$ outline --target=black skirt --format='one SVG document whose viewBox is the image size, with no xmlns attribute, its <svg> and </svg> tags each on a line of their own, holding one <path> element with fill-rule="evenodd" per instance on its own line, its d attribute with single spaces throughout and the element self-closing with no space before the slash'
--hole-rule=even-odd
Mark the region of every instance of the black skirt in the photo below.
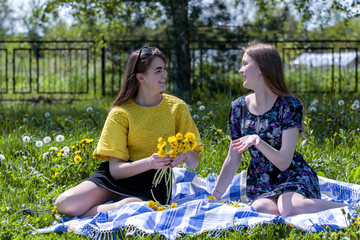
<svg viewBox="0 0 360 240">
<path fill-rule="evenodd" d="M 135 197 L 139 198 L 144 201 L 152 200 L 157 200 L 162 204 L 166 204 L 167 196 L 166 185 L 164 177 L 155 189 L 152 184 L 155 174 L 157 170 L 150 170 L 131 177 L 122 179 L 116 180 L 111 176 L 109 169 L 109 161 L 103 161 L 97 169 L 95 173 L 85 180 L 93 182 L 98 185 L 112 192 L 119 194 L 123 196 Z M 151 189 L 155 198 L 152 197 Z"/>
</svg>

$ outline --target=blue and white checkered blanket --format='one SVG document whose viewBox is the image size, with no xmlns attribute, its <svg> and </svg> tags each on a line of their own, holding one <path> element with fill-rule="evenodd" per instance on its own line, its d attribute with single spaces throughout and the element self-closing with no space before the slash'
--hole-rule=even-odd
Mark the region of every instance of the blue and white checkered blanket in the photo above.
<svg viewBox="0 0 360 240">
<path fill-rule="evenodd" d="M 99 214 L 94 217 L 81 219 L 74 218 L 43 229 L 37 229 L 34 233 L 45 233 L 54 231 L 69 232 L 85 235 L 91 238 L 105 238 L 120 234 L 144 236 L 148 234 L 158 233 L 169 239 L 173 239 L 185 235 L 194 235 L 206 232 L 212 236 L 219 236 L 223 230 L 239 230 L 244 226 L 252 226 L 262 223 L 284 223 L 306 231 L 317 232 L 327 230 L 333 230 L 345 228 L 350 225 L 349 217 L 355 216 L 355 210 L 348 207 L 337 208 L 315 213 L 298 215 L 290 217 L 259 213 L 254 211 L 252 207 L 243 203 L 241 208 L 227 204 L 233 201 L 245 203 L 246 171 L 236 175 L 223 197 L 222 203 L 208 199 L 215 185 L 216 177 L 210 174 L 206 179 L 184 168 L 174 168 L 174 173 L 176 180 L 173 187 L 172 202 L 178 203 L 177 207 L 163 211 L 156 211 L 149 207 L 146 202 L 130 203 L 115 210 Z M 319 177 L 322 197 L 323 199 L 348 203 L 360 199 L 360 185 L 352 184 Z"/>
</svg>

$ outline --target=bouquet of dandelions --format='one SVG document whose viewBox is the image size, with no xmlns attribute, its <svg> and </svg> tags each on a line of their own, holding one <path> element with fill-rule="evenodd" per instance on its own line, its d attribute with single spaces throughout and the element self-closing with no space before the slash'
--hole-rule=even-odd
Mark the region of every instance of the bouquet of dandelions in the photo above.
<svg viewBox="0 0 360 240">
<path fill-rule="evenodd" d="M 174 136 L 169 136 L 166 142 L 162 137 L 158 138 L 158 152 L 159 156 L 163 158 L 168 155 L 172 158 L 174 158 L 180 153 L 186 153 L 187 151 L 194 150 L 196 146 L 196 139 L 195 134 L 189 132 L 185 134 L 185 137 L 182 133 L 178 133 Z M 165 168 L 163 169 L 159 169 L 157 170 L 152 183 L 153 187 L 157 187 L 157 186 L 162 180 L 164 178 L 166 186 L 167 193 L 167 197 L 166 204 L 168 204 L 170 199 L 173 174 L 172 168 Z M 152 191 L 151 189 L 152 195 L 155 201 L 157 201 Z"/>
</svg>

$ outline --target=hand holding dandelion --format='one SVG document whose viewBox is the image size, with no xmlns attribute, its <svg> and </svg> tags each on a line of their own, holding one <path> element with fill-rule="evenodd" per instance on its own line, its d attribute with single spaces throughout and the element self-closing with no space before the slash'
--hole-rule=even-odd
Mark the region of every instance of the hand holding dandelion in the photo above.
<svg viewBox="0 0 360 240">
<path fill-rule="evenodd" d="M 164 177 L 166 183 L 167 189 L 167 204 L 169 201 L 171 193 L 171 189 L 173 174 L 172 168 L 167 168 L 169 167 L 174 167 L 186 162 L 188 156 L 187 152 L 196 149 L 196 139 L 195 134 L 189 132 L 185 134 L 185 137 L 182 133 L 178 133 L 174 136 L 169 136 L 166 142 L 163 137 L 158 138 L 158 155 L 162 158 L 166 159 L 171 157 L 168 167 L 166 168 L 158 169 L 154 177 L 153 182 L 153 187 L 156 187 L 161 181 Z M 156 200 L 154 196 L 152 197 Z"/>
</svg>

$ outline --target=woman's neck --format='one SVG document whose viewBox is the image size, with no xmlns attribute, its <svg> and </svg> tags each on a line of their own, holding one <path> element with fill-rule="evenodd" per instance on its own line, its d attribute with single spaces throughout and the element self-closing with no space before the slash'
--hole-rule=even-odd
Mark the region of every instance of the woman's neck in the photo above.
<svg viewBox="0 0 360 240">
<path fill-rule="evenodd" d="M 159 105 L 162 100 L 162 94 L 160 93 L 154 95 L 138 93 L 133 99 L 134 102 L 140 106 L 145 107 L 151 107 Z"/>
</svg>

